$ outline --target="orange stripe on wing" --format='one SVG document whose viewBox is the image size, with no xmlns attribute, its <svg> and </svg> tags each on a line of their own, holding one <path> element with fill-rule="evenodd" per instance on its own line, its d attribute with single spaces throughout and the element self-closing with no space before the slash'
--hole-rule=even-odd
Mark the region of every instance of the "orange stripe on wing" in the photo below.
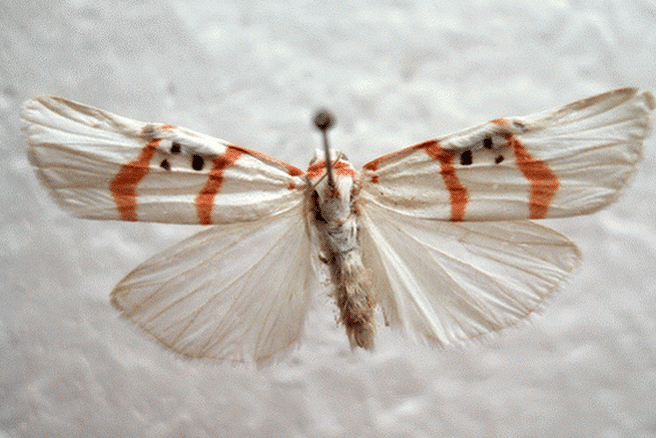
<svg viewBox="0 0 657 438">
<path fill-rule="evenodd" d="M 150 162 L 156 152 L 160 139 L 153 139 L 142 149 L 138 158 L 122 166 L 119 171 L 110 183 L 109 189 L 116 202 L 116 206 L 122 220 L 129 221 L 137 221 L 137 196 L 136 189 L 141 180 L 147 175 L 150 170 Z"/>
<path fill-rule="evenodd" d="M 300 176 L 305 173 L 300 169 L 287 163 L 269 156 L 265 154 L 246 148 L 239 146 L 233 145 L 230 147 L 243 153 L 250 155 L 268 163 L 276 165 L 283 168 L 287 171 L 289 175 L 294 176 Z"/>
<path fill-rule="evenodd" d="M 440 173 L 450 194 L 451 210 L 451 221 L 462 221 L 464 216 L 469 197 L 467 189 L 461 184 L 456 172 L 453 162 L 453 154 L 443 149 L 437 140 L 432 140 L 417 146 L 422 146 L 428 155 L 439 162 L 441 167 Z"/>
<path fill-rule="evenodd" d="M 552 201 L 560 185 L 558 178 L 544 162 L 536 158 L 529 153 L 521 142 L 511 134 L 505 134 L 505 139 L 514 152 L 519 167 L 525 177 L 530 183 L 529 210 L 529 219 L 538 219 L 545 218 Z"/>
<path fill-rule="evenodd" d="M 504 138 L 513 151 L 519 168 L 525 177 L 530 183 L 529 206 L 529 219 L 538 219 L 545 218 L 552 201 L 560 185 L 558 178 L 547 165 L 546 163 L 530 154 L 522 143 L 512 134 L 504 134 Z M 491 122 L 501 125 L 505 125 L 509 122 L 504 119 L 496 119 Z"/>
<path fill-rule="evenodd" d="M 215 197 L 221 188 L 224 178 L 224 171 L 238 159 L 247 152 L 235 147 L 229 146 L 224 153 L 218 156 L 213 162 L 213 167 L 208 176 L 208 181 L 202 190 L 200 191 L 195 200 L 199 224 L 206 225 L 212 224 L 211 215 L 214 204 Z"/>
<path fill-rule="evenodd" d="M 272 164 L 281 168 L 285 169 L 289 175 L 293 177 L 300 176 L 305 173 L 300 169 L 287 163 L 269 156 L 265 154 L 250 149 L 235 145 L 231 146 L 231 147 L 246 154 L 254 157 L 269 164 Z M 288 190 L 294 190 L 297 186 L 294 180 L 290 179 L 288 186 Z"/>
<path fill-rule="evenodd" d="M 418 149 L 423 149 L 429 146 L 435 142 L 435 140 L 430 140 L 425 142 L 402 149 L 385 155 L 375 159 L 363 165 L 363 170 L 368 170 L 373 172 L 377 171 L 381 164 L 388 160 L 395 158 L 399 158 L 406 155 L 411 152 Z M 375 174 L 371 176 L 371 182 L 375 184 L 379 183 L 379 175 Z"/>
</svg>

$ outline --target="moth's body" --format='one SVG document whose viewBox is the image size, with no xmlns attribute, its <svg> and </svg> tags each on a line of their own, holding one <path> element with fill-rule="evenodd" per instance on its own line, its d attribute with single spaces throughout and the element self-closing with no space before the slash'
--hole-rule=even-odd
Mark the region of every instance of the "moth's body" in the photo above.
<svg viewBox="0 0 657 438">
<path fill-rule="evenodd" d="M 334 296 L 340 312 L 340 320 L 346 329 L 351 347 L 373 348 L 375 331 L 374 312 L 376 301 L 369 288 L 366 269 L 363 264 L 359 239 L 359 212 L 357 204 L 358 184 L 358 174 L 349 162 L 345 160 L 340 151 L 331 150 L 331 166 L 334 171 L 333 187 L 326 173 L 326 161 L 322 156 L 323 152 L 318 149 L 307 173 L 310 190 L 310 221 L 317 231 L 321 246 L 321 259 L 328 265 L 334 287 Z"/>
<path fill-rule="evenodd" d="M 83 218 L 214 225 L 139 265 L 111 291 L 111 304 L 168 348 L 187 357 L 260 363 L 287 350 L 299 340 L 316 278 L 314 262 L 321 259 L 329 268 L 340 316 L 352 347 L 372 348 L 375 330 L 373 314 L 376 305 L 382 309 L 386 324 L 443 346 L 515 325 L 533 312 L 577 265 L 581 253 L 567 237 L 530 220 L 594 213 L 614 200 L 638 167 L 655 103 L 652 94 L 635 88 L 622 88 L 568 104 L 560 108 L 523 117 L 501 118 L 371 160 L 358 173 L 340 152 L 329 151 L 326 133 L 331 119 L 316 117 L 315 124 L 324 134 L 325 154 L 319 153 L 306 171 L 255 151 L 172 125 L 139 122 L 58 97 L 41 96 L 27 102 L 22 116 L 29 145 L 27 155 L 42 182 L 64 209 Z"/>
</svg>

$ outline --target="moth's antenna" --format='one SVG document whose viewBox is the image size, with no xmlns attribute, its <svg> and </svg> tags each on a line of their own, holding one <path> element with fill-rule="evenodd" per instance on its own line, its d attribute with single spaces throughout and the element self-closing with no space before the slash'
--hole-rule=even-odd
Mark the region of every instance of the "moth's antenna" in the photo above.
<svg viewBox="0 0 657 438">
<path fill-rule="evenodd" d="M 335 187 L 331 161 L 330 156 L 330 148 L 329 148 L 327 132 L 335 123 L 335 119 L 327 110 L 320 110 L 314 118 L 314 125 L 322 132 L 325 155 L 325 160 L 327 169 L 328 181 L 328 185 L 333 188 Z"/>
</svg>

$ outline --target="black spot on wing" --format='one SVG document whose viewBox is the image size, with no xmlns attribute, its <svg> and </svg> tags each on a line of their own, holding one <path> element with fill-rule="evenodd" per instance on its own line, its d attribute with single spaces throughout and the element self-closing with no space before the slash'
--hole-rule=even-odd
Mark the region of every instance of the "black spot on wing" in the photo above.
<svg viewBox="0 0 657 438">
<path fill-rule="evenodd" d="M 181 151 L 181 146 L 180 144 L 176 142 L 172 142 L 170 151 L 171 151 L 172 154 L 179 154 Z"/>
<path fill-rule="evenodd" d="M 204 165 L 204 159 L 201 155 L 194 154 L 192 157 L 192 168 L 197 171 L 199 171 L 203 169 Z"/>
<path fill-rule="evenodd" d="M 171 168 L 169 161 L 165 159 L 160 163 L 160 167 L 164 169 L 165 170 L 169 171 Z"/>
<path fill-rule="evenodd" d="M 485 137 L 483 141 L 483 147 L 486 149 L 492 149 L 493 145 L 493 142 L 491 137 Z"/>
<path fill-rule="evenodd" d="M 460 160 L 460 164 L 463 165 L 471 165 L 472 163 L 472 152 L 469 150 L 467 150 L 462 153 L 461 152 Z"/>
<path fill-rule="evenodd" d="M 495 162 L 496 164 L 500 164 L 503 160 L 504 162 L 504 156 L 502 155 L 500 155 L 495 158 Z"/>
</svg>

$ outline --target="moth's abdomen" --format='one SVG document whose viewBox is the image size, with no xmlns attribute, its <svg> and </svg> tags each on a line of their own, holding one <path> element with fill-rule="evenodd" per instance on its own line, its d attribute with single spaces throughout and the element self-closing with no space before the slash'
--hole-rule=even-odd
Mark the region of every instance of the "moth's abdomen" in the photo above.
<svg viewBox="0 0 657 438">
<path fill-rule="evenodd" d="M 376 301 L 370 292 L 365 269 L 363 265 L 359 248 L 336 256 L 334 279 L 336 284 L 335 297 L 340 313 L 340 320 L 345 327 L 351 346 L 369 349 L 373 348 L 375 332 L 374 311 Z"/>
<path fill-rule="evenodd" d="M 329 267 L 332 282 L 335 288 L 333 293 L 339 310 L 339 320 L 344 325 L 352 348 L 357 347 L 369 349 L 373 347 L 375 333 L 374 310 L 377 301 L 370 291 L 367 272 L 362 261 L 355 214 L 346 222 L 337 227 L 331 227 L 317 205 L 317 200 L 313 197 L 311 201 L 311 220 L 317 229 L 321 243 L 323 255 L 323 260 Z"/>
</svg>

